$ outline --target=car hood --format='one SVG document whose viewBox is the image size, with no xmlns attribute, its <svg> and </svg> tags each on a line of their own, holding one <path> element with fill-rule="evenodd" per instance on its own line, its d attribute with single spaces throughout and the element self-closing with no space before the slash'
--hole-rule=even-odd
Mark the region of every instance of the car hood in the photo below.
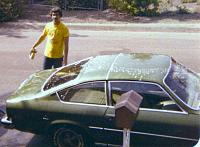
<svg viewBox="0 0 200 147">
<path fill-rule="evenodd" d="M 50 75 L 56 71 L 56 69 L 52 69 L 50 70 L 45 70 L 34 73 L 27 78 L 19 87 L 15 92 L 11 94 L 11 96 L 7 99 L 8 101 L 14 99 L 18 99 L 26 97 L 33 97 L 31 96 L 38 94 L 36 93 L 40 93 L 45 82 L 49 77 Z"/>
</svg>

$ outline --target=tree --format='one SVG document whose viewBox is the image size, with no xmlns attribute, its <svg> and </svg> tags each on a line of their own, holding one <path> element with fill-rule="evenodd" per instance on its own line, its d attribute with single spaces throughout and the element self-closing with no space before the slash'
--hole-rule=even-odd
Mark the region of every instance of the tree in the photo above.
<svg viewBox="0 0 200 147">
<path fill-rule="evenodd" d="M 0 22 L 2 22 L 10 20 L 16 18 L 20 16 L 22 11 L 22 6 L 24 5 L 22 5 L 24 1 L 22 0 L 1 0 L 0 3 Z"/>
</svg>

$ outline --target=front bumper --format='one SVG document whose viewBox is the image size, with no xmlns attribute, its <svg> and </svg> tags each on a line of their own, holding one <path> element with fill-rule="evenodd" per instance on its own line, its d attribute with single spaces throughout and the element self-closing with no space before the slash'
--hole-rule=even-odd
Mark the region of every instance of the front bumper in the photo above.
<svg viewBox="0 0 200 147">
<path fill-rule="evenodd" d="M 9 129 L 13 129 L 15 127 L 11 119 L 10 119 L 5 115 L 1 120 L 1 126 L 2 124 L 4 128 Z"/>
</svg>

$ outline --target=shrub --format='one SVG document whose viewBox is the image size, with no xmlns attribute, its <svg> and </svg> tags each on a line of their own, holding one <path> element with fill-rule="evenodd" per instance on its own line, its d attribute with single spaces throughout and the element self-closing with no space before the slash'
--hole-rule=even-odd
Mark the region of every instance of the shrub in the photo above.
<svg viewBox="0 0 200 147">
<path fill-rule="evenodd" d="M 192 3 L 197 2 L 197 0 L 182 0 L 182 3 Z"/>
<path fill-rule="evenodd" d="M 110 7 L 115 9 L 119 11 L 128 12 L 129 14 L 136 15 L 137 15 L 154 16 L 158 14 L 158 8 L 159 4 L 158 0 L 108 0 L 108 4 Z"/>
<path fill-rule="evenodd" d="M 22 9 L 23 0 L 0 0 L 0 22 L 8 21 L 9 20 L 19 17 L 21 15 Z"/>
<path fill-rule="evenodd" d="M 89 9 L 91 8 L 96 9 L 98 8 L 98 4 L 99 0 L 66 0 L 68 1 L 64 0 L 56 0 L 58 4 L 61 8 L 78 8 Z M 104 0 L 104 4 L 106 3 L 105 0 Z"/>
<path fill-rule="evenodd" d="M 112 8 L 112 9 L 116 9 L 117 11 L 128 12 L 130 14 L 134 15 L 138 13 L 138 8 L 137 10 L 136 5 L 134 1 L 132 0 L 109 0 L 108 2 L 108 6 Z"/>
<path fill-rule="evenodd" d="M 179 5 L 177 6 L 178 12 L 178 13 L 183 14 L 189 14 L 194 13 L 185 6 L 183 5 Z"/>
<path fill-rule="evenodd" d="M 152 16 L 154 16 L 158 14 L 158 8 L 159 4 L 158 0 L 135 0 L 136 6 L 139 10 L 139 15 Z"/>
</svg>

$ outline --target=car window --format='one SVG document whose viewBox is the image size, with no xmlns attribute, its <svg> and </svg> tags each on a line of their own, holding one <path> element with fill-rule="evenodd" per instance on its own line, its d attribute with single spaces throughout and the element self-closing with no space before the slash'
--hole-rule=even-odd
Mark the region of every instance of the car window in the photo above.
<svg viewBox="0 0 200 147">
<path fill-rule="evenodd" d="M 181 99 L 185 104 L 194 109 L 200 109 L 200 80 L 199 76 L 194 73 L 182 65 L 178 63 L 174 60 L 173 60 L 171 68 L 168 74 L 165 79 L 165 83 L 177 97 Z"/>
<path fill-rule="evenodd" d="M 65 89 L 59 92 L 58 93 L 60 99 L 65 102 L 75 102 L 79 103 L 94 104 L 105 105 L 106 103 L 105 85 L 105 82 L 89 82 L 91 83 L 82 84 L 71 88 Z"/>
<path fill-rule="evenodd" d="M 44 91 L 53 88 L 51 87 L 55 87 L 62 84 L 70 81 L 76 79 L 79 74 L 81 70 L 84 66 L 89 60 L 90 59 L 84 59 L 86 60 L 82 60 L 75 63 L 67 66 L 63 68 L 62 68 L 53 74 L 48 80 L 45 84 L 43 89 Z"/>
<path fill-rule="evenodd" d="M 179 107 L 176 104 L 168 95 L 165 91 L 163 91 L 159 85 L 151 83 L 145 82 L 112 82 L 110 83 L 111 89 L 111 93 L 112 105 L 115 105 L 117 101 L 118 100 L 119 100 L 121 95 L 131 90 L 133 90 L 142 96 L 143 98 L 142 102 L 140 107 L 143 108 L 155 109 L 168 110 L 181 111 Z"/>
</svg>

